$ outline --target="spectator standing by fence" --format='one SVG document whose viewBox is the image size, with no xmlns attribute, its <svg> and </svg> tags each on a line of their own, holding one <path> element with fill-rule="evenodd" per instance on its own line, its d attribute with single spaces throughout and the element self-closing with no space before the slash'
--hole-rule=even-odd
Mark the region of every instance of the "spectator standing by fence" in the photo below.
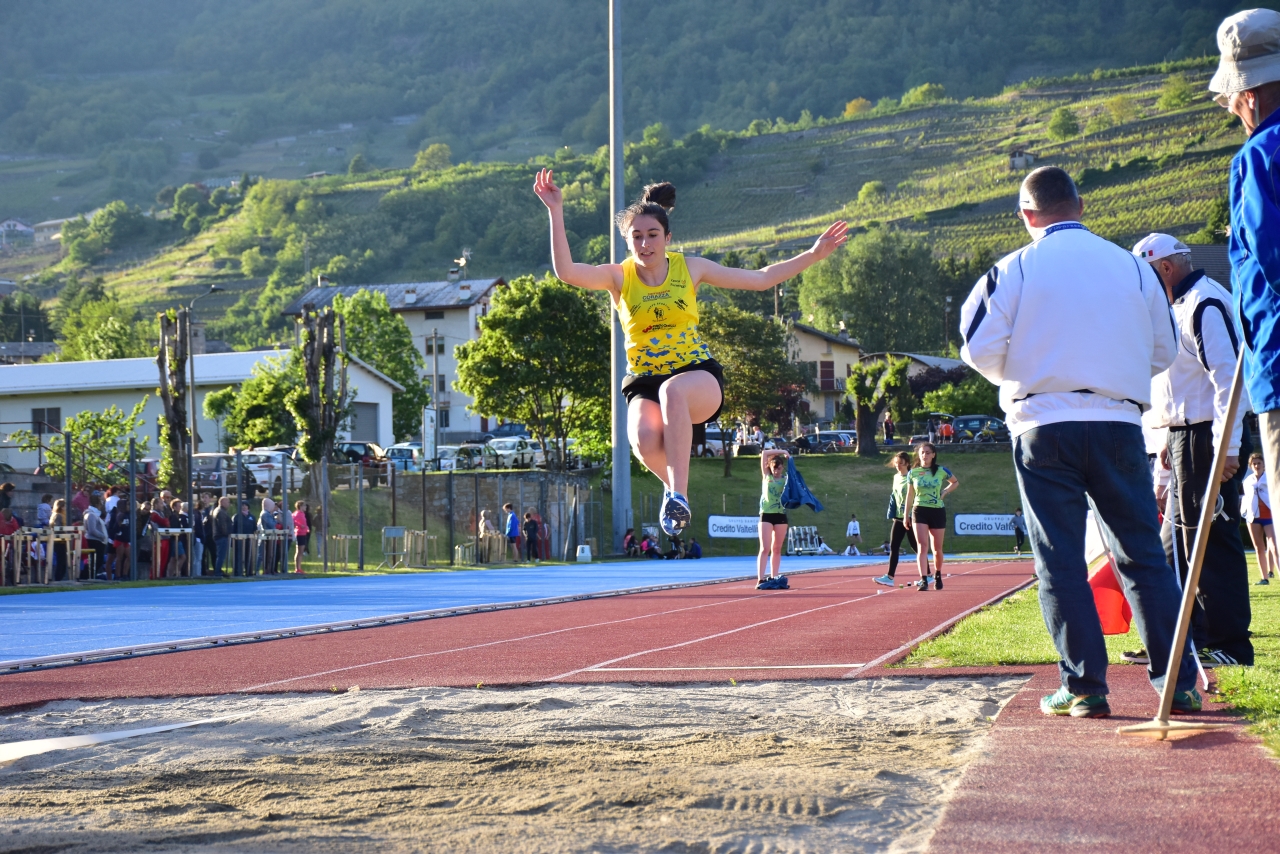
<svg viewBox="0 0 1280 854">
<path fill-rule="evenodd" d="M 231 520 L 231 536 L 256 534 L 257 524 L 252 515 L 248 500 L 241 499 L 238 511 Z M 256 553 L 251 542 L 247 540 L 234 540 L 233 566 L 235 576 L 247 575 L 252 568 L 250 565 Z"/>
<path fill-rule="evenodd" d="M 230 509 L 230 497 L 223 496 L 218 499 L 217 505 L 210 514 L 211 531 L 214 543 L 214 570 L 216 574 L 223 575 L 230 542 L 233 521 Z"/>
<path fill-rule="evenodd" d="M 511 562 L 518 562 L 520 558 L 520 543 L 521 531 L 520 518 L 513 505 L 508 502 L 502 508 L 507 514 L 505 522 L 506 550 L 504 560 L 509 553 Z"/>
<path fill-rule="evenodd" d="M 295 535 L 295 542 L 294 559 L 295 573 L 302 573 L 302 555 L 309 542 L 310 534 L 310 528 L 305 511 L 305 502 L 300 500 L 295 503 L 295 509 L 292 515 Z"/>
<path fill-rule="evenodd" d="M 539 555 L 539 526 L 532 512 L 526 512 L 524 516 L 523 532 L 525 540 L 526 561 L 538 563 Z"/>
<path fill-rule="evenodd" d="M 85 536 L 89 546 L 94 555 L 92 570 L 89 577 L 96 577 L 100 574 L 106 578 L 107 570 L 108 533 L 104 521 L 100 498 L 95 498 L 86 511 L 84 518 Z"/>
</svg>

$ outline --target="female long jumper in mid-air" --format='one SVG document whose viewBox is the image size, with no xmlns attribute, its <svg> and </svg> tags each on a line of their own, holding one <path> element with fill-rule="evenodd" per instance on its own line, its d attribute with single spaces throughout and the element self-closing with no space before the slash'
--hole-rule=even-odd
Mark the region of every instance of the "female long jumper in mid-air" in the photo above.
<svg viewBox="0 0 1280 854">
<path fill-rule="evenodd" d="M 730 269 L 706 259 L 668 251 L 671 238 L 668 213 L 675 205 L 675 187 L 667 183 L 646 186 L 641 199 L 617 214 L 615 222 L 629 247 L 631 255 L 620 264 L 593 265 L 573 262 L 565 231 L 562 192 L 554 183 L 552 170 L 544 169 L 538 173 L 533 190 L 550 210 L 552 267 L 560 280 L 585 289 L 608 291 L 619 314 L 625 337 L 628 364 L 622 390 L 628 402 L 628 434 L 632 448 L 643 464 L 664 483 L 660 524 L 672 536 L 690 524 L 691 512 L 686 496 L 693 425 L 716 420 L 723 403 L 723 371 L 699 336 L 696 292 L 700 283 L 730 289 L 762 291 L 786 281 L 830 254 L 847 240 L 847 224 L 840 220 L 828 228 L 807 252 L 759 270 Z"/>
</svg>

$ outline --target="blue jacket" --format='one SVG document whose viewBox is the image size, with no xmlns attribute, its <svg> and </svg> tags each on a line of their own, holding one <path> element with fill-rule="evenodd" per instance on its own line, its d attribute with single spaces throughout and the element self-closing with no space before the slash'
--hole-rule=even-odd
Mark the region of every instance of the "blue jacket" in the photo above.
<svg viewBox="0 0 1280 854">
<path fill-rule="evenodd" d="M 1248 351 L 1245 358 L 1245 382 L 1252 408 L 1257 412 L 1280 410 L 1280 186 L 1280 168 L 1277 164 L 1277 154 L 1280 149 L 1280 110 L 1270 116 L 1257 128 L 1232 161 L 1229 192 L 1231 228 L 1228 247 L 1237 314 Z"/>
<path fill-rule="evenodd" d="M 781 502 L 786 509 L 796 509 L 803 505 L 808 505 L 816 512 L 820 512 L 824 509 L 822 504 L 810 491 L 795 465 L 793 457 L 787 456 L 787 462 L 788 466 L 786 483 L 781 498 Z"/>
</svg>

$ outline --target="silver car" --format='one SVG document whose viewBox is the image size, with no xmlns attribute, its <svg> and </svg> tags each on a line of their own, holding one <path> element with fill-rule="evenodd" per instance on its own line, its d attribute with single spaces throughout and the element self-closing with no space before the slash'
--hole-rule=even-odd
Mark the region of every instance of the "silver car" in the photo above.
<svg viewBox="0 0 1280 854">
<path fill-rule="evenodd" d="M 526 439 L 518 437 L 506 437 L 490 440 L 487 445 L 497 454 L 499 468 L 532 468 L 535 461 L 535 449 Z"/>
</svg>

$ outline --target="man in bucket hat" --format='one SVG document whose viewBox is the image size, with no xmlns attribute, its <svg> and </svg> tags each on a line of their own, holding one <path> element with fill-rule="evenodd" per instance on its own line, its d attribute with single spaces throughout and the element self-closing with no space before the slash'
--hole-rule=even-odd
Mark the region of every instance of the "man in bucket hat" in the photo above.
<svg viewBox="0 0 1280 854">
<path fill-rule="evenodd" d="M 1240 118 L 1249 137 L 1233 160 L 1229 183 L 1230 218 L 1229 255 L 1233 271 L 1235 305 L 1246 349 L 1244 366 L 1247 397 L 1258 415 L 1271 490 L 1280 489 L 1280 377 L 1280 194 L 1276 189 L 1280 180 L 1280 111 L 1280 13 L 1267 9 L 1252 9 L 1227 17 L 1217 31 L 1221 55 L 1219 68 L 1208 85 L 1218 103 Z"/>
</svg>

